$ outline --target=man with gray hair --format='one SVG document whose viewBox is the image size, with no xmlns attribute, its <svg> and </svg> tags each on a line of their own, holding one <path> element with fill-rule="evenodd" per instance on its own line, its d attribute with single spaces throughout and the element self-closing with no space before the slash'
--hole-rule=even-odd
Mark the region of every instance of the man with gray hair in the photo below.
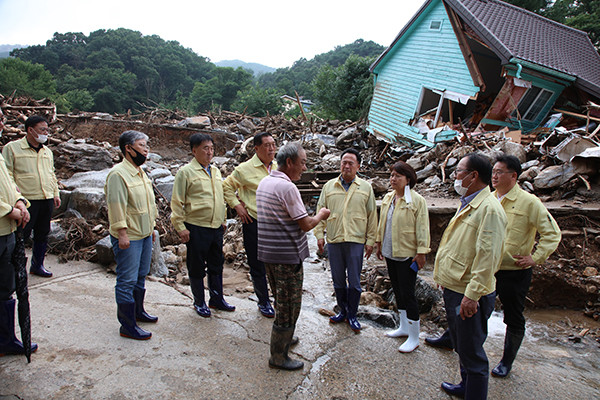
<svg viewBox="0 0 600 400">
<path fill-rule="evenodd" d="M 309 254 L 306 232 L 314 228 L 319 222 L 328 218 L 330 211 L 325 208 L 320 209 L 315 217 L 308 216 L 299 191 L 293 182 L 299 180 L 306 167 L 306 152 L 298 143 L 288 143 L 281 148 L 277 155 L 278 169 L 272 172 L 260 182 L 256 194 L 258 225 L 258 259 L 264 263 L 271 288 L 275 297 L 276 313 L 271 337 L 269 367 L 287 370 L 295 370 L 303 367 L 303 362 L 289 358 L 288 353 L 292 341 L 296 323 L 301 309 L 303 273 L 303 261 Z"/>
</svg>

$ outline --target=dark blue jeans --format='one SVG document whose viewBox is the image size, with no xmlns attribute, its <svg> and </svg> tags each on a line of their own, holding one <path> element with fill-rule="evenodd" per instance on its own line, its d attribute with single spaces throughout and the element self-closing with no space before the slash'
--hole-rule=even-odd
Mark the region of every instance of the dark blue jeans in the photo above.
<svg viewBox="0 0 600 400">
<path fill-rule="evenodd" d="M 115 290 L 115 295 L 117 304 L 134 303 L 133 292 L 134 288 L 145 289 L 145 278 L 149 272 L 150 268 L 152 253 L 152 235 L 140 240 L 131 240 L 129 249 L 119 249 L 118 239 L 111 235 L 110 237 L 116 262 L 117 262 L 116 272 L 117 276 Z"/>
<path fill-rule="evenodd" d="M 459 314 L 460 309 L 460 305 L 464 295 L 445 288 L 443 294 L 448 323 L 451 337 L 460 361 L 461 376 L 467 392 L 469 392 L 469 377 L 474 376 L 473 382 L 485 380 L 486 383 L 489 376 L 489 365 L 487 356 L 483 347 L 488 333 L 488 320 L 494 308 L 496 292 L 481 297 L 478 302 L 478 310 L 472 317 L 462 320 Z M 470 397 L 467 393 L 466 397 Z"/>
<path fill-rule="evenodd" d="M 361 293 L 360 277 L 362 268 L 363 260 L 364 244 L 348 242 L 327 244 L 332 277 L 334 289 L 341 289 L 346 288 L 355 290 Z"/>
</svg>

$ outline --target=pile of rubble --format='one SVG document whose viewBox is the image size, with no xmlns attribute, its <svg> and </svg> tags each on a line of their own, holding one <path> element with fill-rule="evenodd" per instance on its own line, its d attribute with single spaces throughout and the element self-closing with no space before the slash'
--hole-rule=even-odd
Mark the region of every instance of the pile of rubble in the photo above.
<svg viewBox="0 0 600 400">
<path fill-rule="evenodd" d="M 341 151 L 349 147 L 358 148 L 363 156 L 363 167 L 360 173 L 371 182 L 379 199 L 389 190 L 389 169 L 397 160 L 404 160 L 416 169 L 419 182 L 416 189 L 427 198 L 456 199 L 452 189 L 452 176 L 460 158 L 471 151 L 480 151 L 492 160 L 501 153 L 513 154 L 522 162 L 523 170 L 520 180 L 522 187 L 547 201 L 568 199 L 575 204 L 597 203 L 600 199 L 600 148 L 595 140 L 598 128 L 589 125 L 584 128 L 556 126 L 526 136 L 505 130 L 476 134 L 467 133 L 431 148 L 385 143 L 367 132 L 364 125 L 351 121 L 322 120 L 316 117 L 288 119 L 278 114 L 260 118 L 229 112 L 188 117 L 182 112 L 152 108 L 142 114 L 113 115 L 98 113 L 56 114 L 55 109 L 45 101 L 36 102 L 26 99 L 7 99 L 0 97 L 0 108 L 5 116 L 5 129 L 0 141 L 2 145 L 24 135 L 23 121 L 31 114 L 44 114 L 51 122 L 50 146 L 54 152 L 57 175 L 60 181 L 62 204 L 54 218 L 52 249 L 66 259 L 77 258 L 109 263 L 112 256 L 107 238 L 107 219 L 103 188 L 108 170 L 122 158 L 116 144 L 119 133 L 127 129 L 137 129 L 148 134 L 152 153 L 144 166 L 154 185 L 160 216 L 157 227 L 163 252 L 154 258 L 159 265 L 152 270 L 170 283 L 187 284 L 185 249 L 169 221 L 172 188 L 176 171 L 191 159 L 188 142 L 189 135 L 194 132 L 208 133 L 215 139 L 216 155 L 214 162 L 226 177 L 238 164 L 253 156 L 252 138 L 255 133 L 265 131 L 271 133 L 280 145 L 287 141 L 300 140 L 307 151 L 309 169 L 298 184 L 309 209 L 314 209 L 322 184 L 338 174 Z M 600 217 L 597 212 L 584 214 L 575 211 L 558 221 L 563 232 L 578 231 L 567 235 L 541 275 L 540 281 L 555 273 L 557 277 L 552 283 L 560 279 L 585 288 L 590 296 L 586 297 L 587 314 L 597 320 L 600 315 L 600 274 Z M 377 295 L 371 299 L 374 305 L 388 309 L 393 302 L 386 269 L 380 265 L 368 263 L 362 280 L 368 291 Z M 241 224 L 229 210 L 228 231 L 225 237 L 224 252 L 228 269 L 247 271 L 241 235 Z M 442 218 L 432 230 L 434 248 L 445 225 Z"/>
</svg>

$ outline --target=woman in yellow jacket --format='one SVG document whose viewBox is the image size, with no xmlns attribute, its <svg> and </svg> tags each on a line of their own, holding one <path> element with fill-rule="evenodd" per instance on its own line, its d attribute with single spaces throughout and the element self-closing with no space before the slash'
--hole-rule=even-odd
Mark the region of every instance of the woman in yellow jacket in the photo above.
<svg viewBox="0 0 600 400">
<path fill-rule="evenodd" d="M 399 351 L 405 353 L 411 352 L 418 347 L 420 326 L 418 305 L 415 294 L 417 271 L 425 265 L 426 254 L 430 252 L 430 237 L 428 212 L 425 199 L 412 189 L 417 183 L 416 173 L 412 167 L 404 162 L 400 161 L 391 167 L 390 184 L 393 190 L 384 197 L 381 208 L 376 240 L 376 256 L 381 260 L 385 258 L 396 301 L 399 314 L 400 324 L 397 330 L 386 333 L 388 337 L 399 337 L 408 336 L 407 340 L 399 347 Z"/>
</svg>

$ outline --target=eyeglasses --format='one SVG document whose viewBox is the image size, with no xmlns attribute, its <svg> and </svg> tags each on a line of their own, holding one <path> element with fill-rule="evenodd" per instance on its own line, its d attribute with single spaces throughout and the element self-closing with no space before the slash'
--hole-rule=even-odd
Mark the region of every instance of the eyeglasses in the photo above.
<svg viewBox="0 0 600 400">
<path fill-rule="evenodd" d="M 469 171 L 469 172 L 473 170 L 467 169 L 456 169 L 456 171 L 455 169 L 456 173 L 460 173 L 462 172 Z"/>
<path fill-rule="evenodd" d="M 496 170 L 492 170 L 492 176 L 498 176 L 500 175 L 512 173 L 512 171 L 506 171 Z"/>
</svg>

